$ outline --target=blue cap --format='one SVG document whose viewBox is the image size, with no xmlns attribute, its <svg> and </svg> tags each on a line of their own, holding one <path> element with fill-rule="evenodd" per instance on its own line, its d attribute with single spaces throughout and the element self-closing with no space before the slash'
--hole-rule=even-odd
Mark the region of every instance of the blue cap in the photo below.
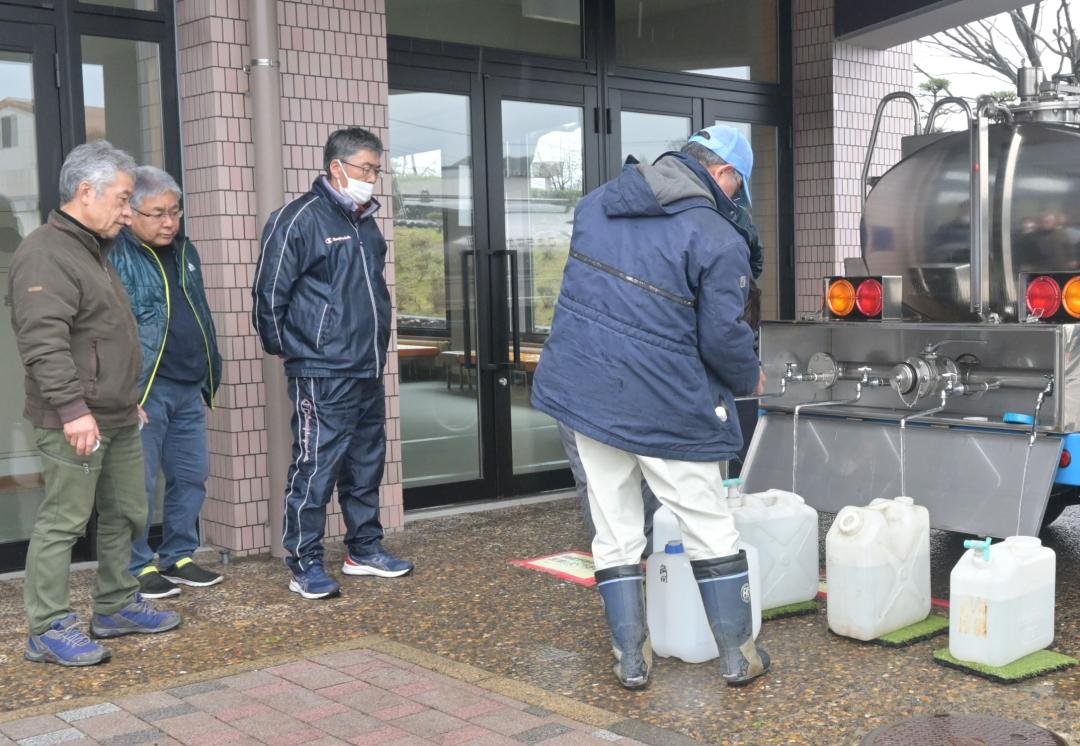
<svg viewBox="0 0 1080 746">
<path fill-rule="evenodd" d="M 667 542 L 664 550 L 666 554 L 676 554 L 683 553 L 684 550 L 682 542 L 678 540 L 672 540 Z"/>
<path fill-rule="evenodd" d="M 749 181 L 751 177 L 754 157 L 750 144 L 740 130 L 733 126 L 717 124 L 699 131 L 690 137 L 688 142 L 698 143 L 704 146 L 735 168 L 742 178 L 742 190 L 745 194 L 748 207 L 752 204 Z"/>
<path fill-rule="evenodd" d="M 1003 422 L 1010 424 L 1016 424 L 1029 425 L 1034 424 L 1035 421 L 1033 416 L 1028 414 L 1012 412 L 1006 412 L 1003 417 Z"/>
</svg>

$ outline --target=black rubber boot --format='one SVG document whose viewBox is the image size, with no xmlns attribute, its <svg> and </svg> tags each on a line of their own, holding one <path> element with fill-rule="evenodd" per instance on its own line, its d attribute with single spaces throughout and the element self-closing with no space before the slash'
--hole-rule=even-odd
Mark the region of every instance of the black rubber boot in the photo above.
<svg viewBox="0 0 1080 746">
<path fill-rule="evenodd" d="M 640 565 L 625 565 L 597 571 L 595 576 L 602 599 L 607 622 L 612 634 L 613 648 L 617 661 L 614 671 L 622 686 L 628 689 L 642 689 L 647 686 L 652 662 L 652 653 L 647 630 L 643 591 L 643 577 Z"/>
<path fill-rule="evenodd" d="M 767 672 L 770 665 L 770 657 L 754 641 L 748 566 L 745 551 L 727 557 L 691 562 L 708 620 L 719 650 L 725 682 L 732 687 L 744 685 Z"/>
</svg>

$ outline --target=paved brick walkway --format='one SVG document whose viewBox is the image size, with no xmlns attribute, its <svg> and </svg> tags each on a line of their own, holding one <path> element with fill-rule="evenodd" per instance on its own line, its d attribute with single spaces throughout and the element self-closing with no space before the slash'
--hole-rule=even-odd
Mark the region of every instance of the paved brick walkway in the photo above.
<svg viewBox="0 0 1080 746">
<path fill-rule="evenodd" d="M 543 744 L 551 746 L 619 743 L 632 746 L 639 742 L 436 672 L 371 648 L 314 655 L 276 666 L 132 696 L 119 697 L 107 702 L 0 723 L 0 743 L 33 746 L 73 742 L 124 746 L 134 744 L 181 744 L 211 746 L 218 744 L 323 745 L 348 743 L 361 745 L 462 744 Z"/>
</svg>

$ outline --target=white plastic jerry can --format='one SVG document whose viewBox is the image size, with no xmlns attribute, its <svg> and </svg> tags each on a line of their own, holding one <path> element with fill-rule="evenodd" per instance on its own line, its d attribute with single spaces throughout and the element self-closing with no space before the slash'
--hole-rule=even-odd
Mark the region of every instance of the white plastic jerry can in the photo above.
<svg viewBox="0 0 1080 746">
<path fill-rule="evenodd" d="M 930 612 L 930 578 L 929 515 L 925 507 L 915 505 L 911 497 L 897 497 L 891 500 L 877 498 L 865 507 L 845 506 L 837 515 L 826 537 L 827 611 L 829 628 L 837 634 L 868 641 L 923 620 Z"/>
<path fill-rule="evenodd" d="M 647 620 L 653 653 L 663 657 L 676 657 L 688 663 L 699 663 L 718 657 L 719 651 L 709 625 L 689 560 L 680 540 L 670 540 L 663 551 L 651 553 L 646 563 L 646 602 Z"/>
<path fill-rule="evenodd" d="M 760 603 L 762 608 L 770 609 L 814 599 L 819 591 L 820 562 L 819 555 L 819 530 L 818 513 L 797 494 L 776 490 L 747 494 L 740 491 L 743 479 L 726 479 L 724 483 L 728 488 L 728 504 L 741 540 L 757 548 L 761 567 L 761 582 Z"/>
<path fill-rule="evenodd" d="M 676 518 L 668 506 L 661 506 L 653 516 L 653 550 L 646 563 L 646 599 L 647 619 L 653 651 L 660 656 L 673 656 L 692 663 L 705 661 L 717 657 L 719 653 L 708 622 L 689 560 L 683 548 L 681 530 Z M 740 541 L 737 548 L 746 552 L 749 573 L 753 634 L 756 639 L 761 627 L 760 582 L 760 566 L 757 549 Z M 678 544 L 678 551 L 670 551 L 672 544 Z"/>
<path fill-rule="evenodd" d="M 949 651 L 957 659 L 999 667 L 1049 646 L 1054 636 L 1056 554 L 1052 549 L 1043 546 L 1038 538 L 1029 536 L 1013 536 L 991 546 L 989 537 L 983 541 L 965 541 L 966 552 L 953 568 L 950 577 L 950 618 Z"/>
</svg>

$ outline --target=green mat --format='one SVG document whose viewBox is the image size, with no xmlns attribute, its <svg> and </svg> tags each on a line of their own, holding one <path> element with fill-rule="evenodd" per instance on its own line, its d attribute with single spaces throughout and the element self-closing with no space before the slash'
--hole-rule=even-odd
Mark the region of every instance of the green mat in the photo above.
<svg viewBox="0 0 1080 746">
<path fill-rule="evenodd" d="M 815 614 L 820 610 L 820 606 L 816 600 L 809 600 L 807 601 L 794 603 L 768 609 L 762 611 L 762 621 L 770 621 L 788 617 L 810 614 Z"/>
<path fill-rule="evenodd" d="M 995 667 L 979 663 L 956 659 L 949 652 L 948 648 L 943 648 L 934 652 L 934 660 L 942 665 L 989 679 L 1001 683 L 1008 684 L 1028 679 L 1076 665 L 1078 662 L 1075 658 L 1049 650 L 1041 650 L 1001 667 Z"/>
<path fill-rule="evenodd" d="M 949 626 L 949 617 L 931 613 L 926 619 L 882 636 L 872 641 L 878 644 L 889 647 L 905 647 L 934 637 L 947 631 Z"/>
</svg>

